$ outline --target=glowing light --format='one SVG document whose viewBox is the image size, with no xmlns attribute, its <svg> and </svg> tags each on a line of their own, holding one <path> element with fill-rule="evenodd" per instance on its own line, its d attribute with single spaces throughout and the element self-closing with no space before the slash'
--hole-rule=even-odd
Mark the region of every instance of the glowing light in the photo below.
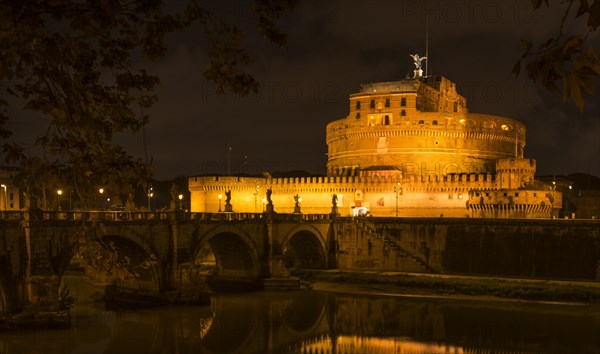
<svg viewBox="0 0 600 354">
<path fill-rule="evenodd" d="M 458 121 L 462 124 L 465 124 L 466 120 L 465 119 L 461 119 Z"/>
<path fill-rule="evenodd" d="M 179 194 L 178 197 L 179 200 L 182 200 L 183 198 L 183 194 Z"/>
<path fill-rule="evenodd" d="M 60 189 L 56 191 L 58 192 L 57 193 L 59 196 L 62 195 L 63 191 Z"/>
<path fill-rule="evenodd" d="M 222 194 L 219 194 L 218 197 L 219 200 L 223 199 L 222 198 Z"/>
<path fill-rule="evenodd" d="M 501 124 L 501 129 L 504 131 L 508 131 L 510 128 L 508 125 L 504 124 L 502 126 Z"/>
<path fill-rule="evenodd" d="M 100 188 L 99 191 L 100 194 L 103 194 L 104 193 L 104 189 L 102 188 Z"/>
</svg>

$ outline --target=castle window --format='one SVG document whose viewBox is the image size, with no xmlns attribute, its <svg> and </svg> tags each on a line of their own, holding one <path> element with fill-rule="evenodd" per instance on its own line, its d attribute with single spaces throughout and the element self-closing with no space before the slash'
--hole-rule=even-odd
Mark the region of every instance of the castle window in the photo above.
<svg viewBox="0 0 600 354">
<path fill-rule="evenodd" d="M 537 193 L 533 193 L 533 196 L 536 197 L 537 197 Z"/>
<path fill-rule="evenodd" d="M 485 192 L 487 193 L 485 193 L 486 197 L 489 197 L 489 193 Z"/>
<path fill-rule="evenodd" d="M 448 197 L 448 199 L 453 199 L 453 194 L 449 194 Z"/>
<path fill-rule="evenodd" d="M 406 105 L 406 98 L 404 97 L 402 97 L 400 102 L 400 106 L 405 107 Z"/>
<path fill-rule="evenodd" d="M 390 124 L 389 117 L 388 115 L 385 115 L 384 120 L 384 125 L 388 125 Z"/>
<path fill-rule="evenodd" d="M 504 195 L 502 196 L 505 196 L 506 198 L 507 194 L 506 192 L 502 194 Z"/>
<path fill-rule="evenodd" d="M 437 120 L 433 120 L 432 123 L 432 125 L 438 125 L 438 121 Z"/>
<path fill-rule="evenodd" d="M 388 108 L 390 107 L 390 99 L 388 98 L 386 98 L 385 103 L 385 107 Z"/>
<path fill-rule="evenodd" d="M 360 117 L 360 112 L 357 112 L 356 115 L 356 119 L 359 120 L 361 116 Z"/>
<path fill-rule="evenodd" d="M 476 197 L 479 197 L 481 195 L 477 192 L 475 193 Z"/>
<path fill-rule="evenodd" d="M 424 120 L 419 120 L 418 124 L 423 125 L 424 124 Z"/>
<path fill-rule="evenodd" d="M 458 110 L 458 103 L 456 102 L 454 102 L 454 112 L 457 112 Z"/>
<path fill-rule="evenodd" d="M 406 111 L 405 110 L 401 110 L 401 116 L 406 116 Z"/>
<path fill-rule="evenodd" d="M 360 110 L 361 108 L 361 106 L 360 101 L 356 101 L 356 110 Z"/>
<path fill-rule="evenodd" d="M 515 197 L 518 197 L 519 195 L 518 191 L 516 194 L 515 192 Z"/>
<path fill-rule="evenodd" d="M 371 100 L 370 103 L 370 108 L 373 109 L 375 108 L 375 100 Z"/>
</svg>

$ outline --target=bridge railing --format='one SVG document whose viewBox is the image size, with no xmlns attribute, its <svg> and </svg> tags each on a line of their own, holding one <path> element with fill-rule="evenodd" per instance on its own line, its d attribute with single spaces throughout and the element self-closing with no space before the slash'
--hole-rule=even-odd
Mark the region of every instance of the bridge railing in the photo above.
<svg viewBox="0 0 600 354">
<path fill-rule="evenodd" d="M 214 213 L 195 213 L 175 211 L 46 211 L 38 210 L 29 211 L 20 210 L 16 211 L 0 211 L 0 220 L 21 220 L 25 219 L 25 214 L 29 213 L 32 219 L 39 220 L 91 220 L 114 221 L 157 220 L 166 220 L 174 217 L 180 220 L 221 221 L 230 221 L 261 220 L 268 218 L 274 221 L 298 221 L 303 220 L 307 221 L 326 220 L 331 218 L 331 214 L 303 214 L 297 213 L 293 214 L 275 213 L 271 214 L 261 213 L 228 213 L 224 212 Z"/>
</svg>

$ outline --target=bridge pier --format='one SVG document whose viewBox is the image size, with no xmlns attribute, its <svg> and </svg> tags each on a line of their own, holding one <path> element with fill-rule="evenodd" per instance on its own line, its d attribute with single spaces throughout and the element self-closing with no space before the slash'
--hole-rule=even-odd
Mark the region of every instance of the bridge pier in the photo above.
<svg viewBox="0 0 600 354">
<path fill-rule="evenodd" d="M 32 306 L 36 310 L 42 312 L 54 312 L 59 311 L 59 292 L 60 280 L 58 276 L 54 275 L 33 275 L 26 279 L 25 280 L 25 292 L 26 296 L 25 301 Z"/>
</svg>

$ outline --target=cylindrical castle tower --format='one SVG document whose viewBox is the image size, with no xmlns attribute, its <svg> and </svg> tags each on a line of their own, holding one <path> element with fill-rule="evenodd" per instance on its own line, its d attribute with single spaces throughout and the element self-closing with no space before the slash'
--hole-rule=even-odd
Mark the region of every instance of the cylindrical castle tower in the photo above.
<svg viewBox="0 0 600 354">
<path fill-rule="evenodd" d="M 494 115 L 468 113 L 465 98 L 457 93 L 456 85 L 444 77 L 423 77 L 392 82 L 373 83 L 361 86 L 361 91 L 350 95 L 350 112 L 348 117 L 328 123 L 326 133 L 328 149 L 327 171 L 330 176 L 368 174 L 391 170 L 406 176 L 411 174 L 440 176 L 454 173 L 495 172 L 496 160 L 511 158 L 522 158 L 525 144 L 525 125 L 515 120 Z"/>
</svg>

